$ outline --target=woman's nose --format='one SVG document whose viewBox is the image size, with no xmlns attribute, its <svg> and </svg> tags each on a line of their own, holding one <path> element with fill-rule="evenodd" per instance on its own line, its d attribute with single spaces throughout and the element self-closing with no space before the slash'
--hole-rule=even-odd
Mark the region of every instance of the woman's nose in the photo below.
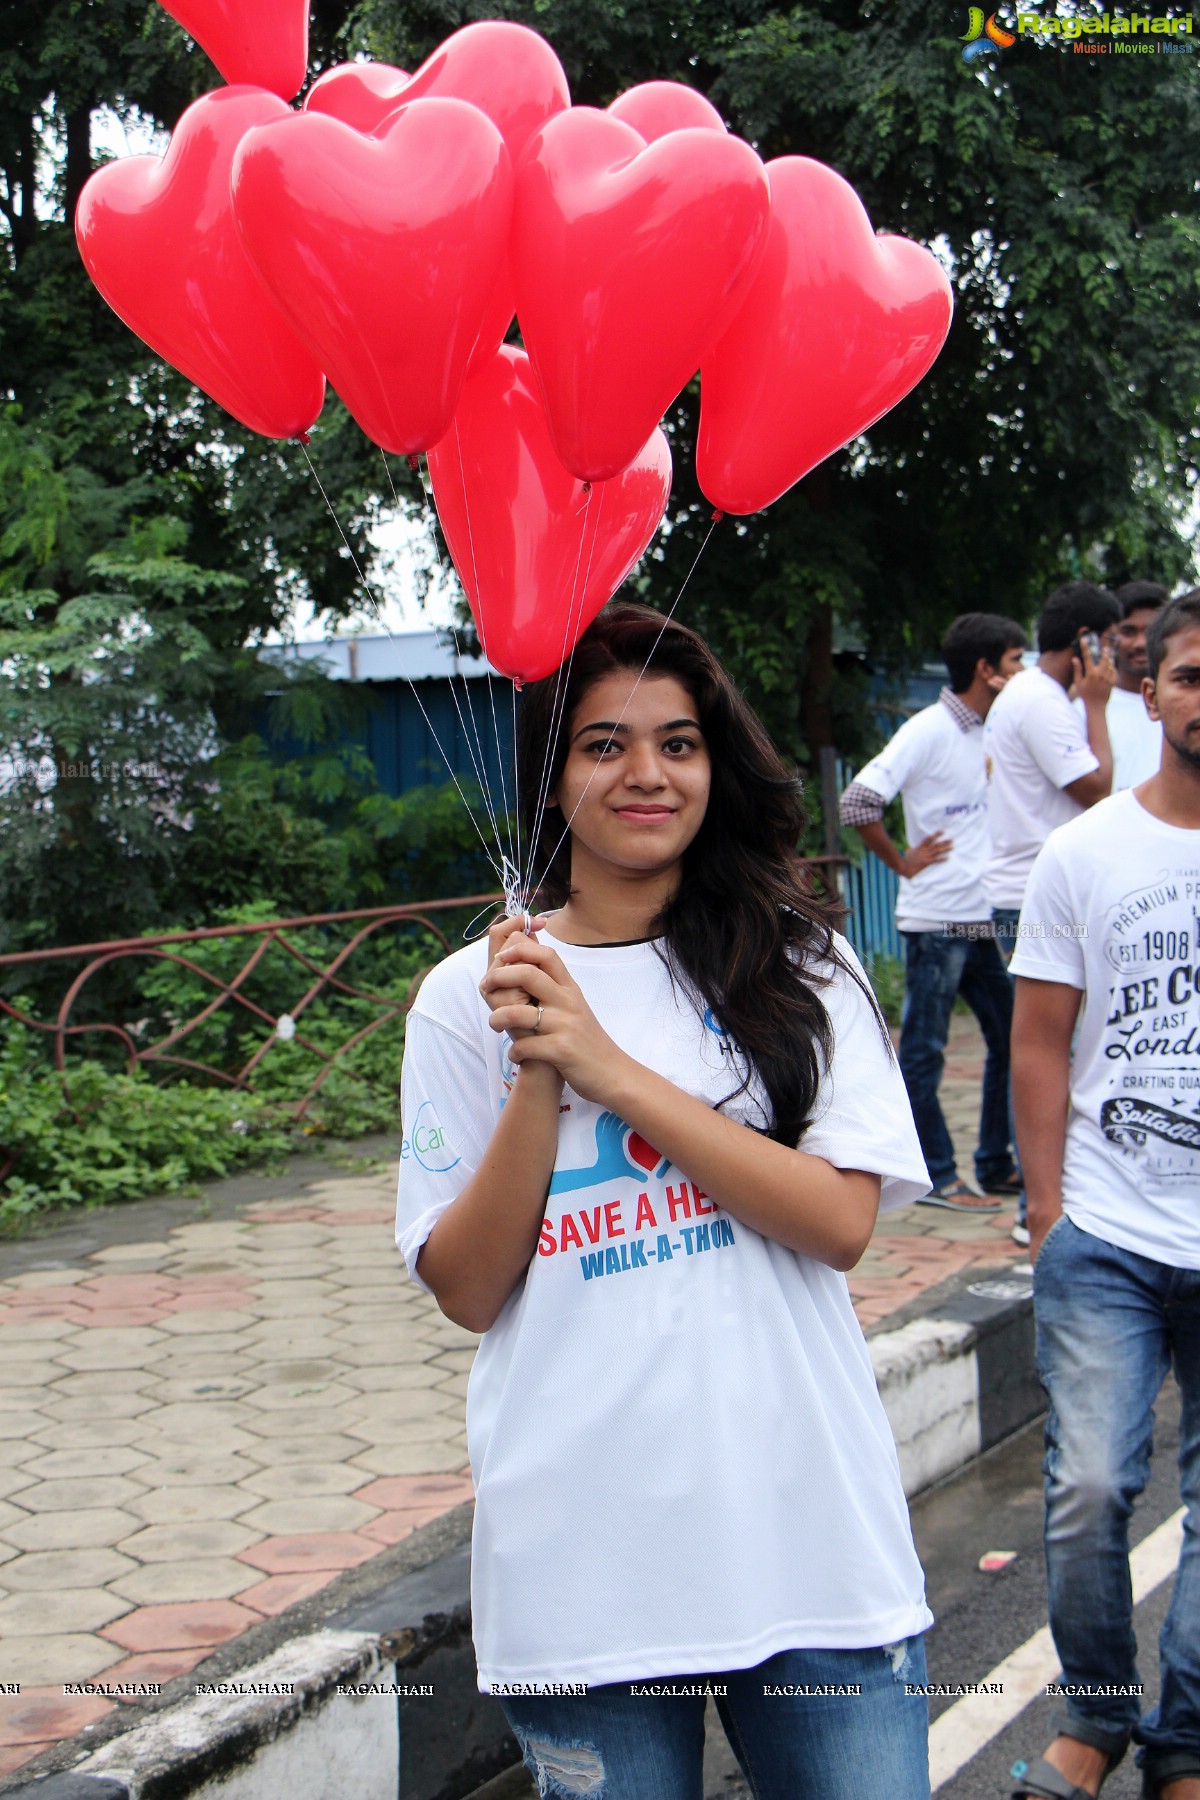
<svg viewBox="0 0 1200 1800">
<path fill-rule="evenodd" d="M 643 789 L 661 787 L 665 782 L 660 759 L 653 745 L 634 745 L 626 756 L 625 775 L 627 784 Z"/>
</svg>

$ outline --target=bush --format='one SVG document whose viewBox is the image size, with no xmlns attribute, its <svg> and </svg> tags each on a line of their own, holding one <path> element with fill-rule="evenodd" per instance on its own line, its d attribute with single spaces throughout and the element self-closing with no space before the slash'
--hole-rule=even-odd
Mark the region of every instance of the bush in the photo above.
<svg viewBox="0 0 1200 1800">
<path fill-rule="evenodd" d="M 349 1138 L 398 1128 L 404 1015 L 389 1018 L 339 1058 L 296 1123 L 294 1110 L 323 1065 L 308 1044 L 329 1053 L 381 1015 L 371 1000 L 325 990 L 297 1019 L 295 1036 L 280 1035 L 278 1023 L 316 978 L 273 942 L 238 989 L 269 1016 L 266 1021 L 229 1002 L 169 1050 L 231 1077 L 267 1042 L 248 1089 L 235 1091 L 202 1073 L 153 1063 L 128 1074 L 111 1037 L 68 1064 L 69 1105 L 51 1058 L 49 1037 L 7 1020 L 0 1053 L 0 1167 L 12 1156 L 16 1164 L 0 1186 L 0 1232 L 18 1230 L 35 1214 L 55 1206 L 90 1206 L 170 1192 L 312 1145 L 315 1137 Z M 219 992 L 200 971 L 228 984 L 239 974 L 254 946 L 249 936 L 205 941 L 181 947 L 193 967 L 155 958 L 139 969 L 129 1031 L 141 1042 L 156 1042 L 196 1014 Z M 338 974 L 348 985 L 404 1005 L 421 971 L 444 955 L 443 946 L 426 931 L 382 927 L 350 956 Z M 290 932 L 287 940 L 321 968 L 348 936 L 344 927 Z M 262 902 L 229 910 L 218 923 L 251 923 L 281 915 L 276 904 Z M 29 1001 L 17 1000 L 19 1011 L 35 1012 Z"/>
</svg>

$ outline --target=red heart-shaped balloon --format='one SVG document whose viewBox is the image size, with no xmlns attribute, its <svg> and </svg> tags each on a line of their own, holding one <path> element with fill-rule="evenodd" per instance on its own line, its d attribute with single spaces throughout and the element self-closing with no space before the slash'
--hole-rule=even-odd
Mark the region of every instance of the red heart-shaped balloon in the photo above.
<svg viewBox="0 0 1200 1800">
<path fill-rule="evenodd" d="M 561 64 L 548 43 L 535 32 L 512 22 L 488 20 L 466 26 L 451 35 L 410 77 L 381 63 L 339 65 L 317 80 L 305 101 L 305 110 L 326 112 L 365 132 L 377 132 L 399 105 L 424 97 L 453 97 L 474 104 L 492 120 L 504 139 L 515 166 L 531 135 L 550 117 L 570 107 L 569 89 Z"/>
<path fill-rule="evenodd" d="M 429 469 L 440 520 L 486 653 L 494 666 L 516 680 L 537 680 L 554 672 L 565 660 L 580 635 L 634 566 L 660 524 L 670 491 L 671 459 L 665 436 L 656 429 L 633 463 L 611 481 L 584 486 L 563 468 L 554 453 L 544 413 L 525 353 L 504 345 L 490 364 L 468 380 L 452 430 L 429 454 Z"/>
<path fill-rule="evenodd" d="M 239 229 L 259 274 L 364 431 L 386 450 L 403 455 L 426 449 L 448 431 L 504 255 L 512 206 L 512 166 L 499 131 L 477 108 L 456 99 L 426 99 L 402 108 L 378 136 L 364 136 L 327 115 L 300 113 L 249 133 L 237 152 L 233 174 L 234 206 Z"/>
<path fill-rule="evenodd" d="M 303 110 L 333 117 L 365 134 L 372 134 L 395 109 L 410 79 L 406 72 L 385 63 L 372 61 L 337 65 L 329 69 L 314 82 L 304 99 Z"/>
<path fill-rule="evenodd" d="M 727 129 L 719 113 L 703 95 L 681 82 L 663 80 L 640 84 L 622 93 L 606 110 L 609 115 L 631 126 L 649 143 L 677 129 L 704 128 L 723 132 Z"/>
<path fill-rule="evenodd" d="M 702 364 L 701 410 L 696 469 L 701 490 L 721 511 L 742 514 L 760 510 L 894 406 L 925 375 L 945 340 L 953 311 L 949 280 L 931 252 L 907 239 L 875 234 L 860 199 L 842 176 L 809 158 L 786 157 L 767 164 L 771 193 L 771 220 L 765 253 L 740 309 Z"/>
<path fill-rule="evenodd" d="M 308 39 L 308 0 L 160 0 L 163 7 L 206 52 L 227 83 L 258 85 L 286 100 L 292 99 L 303 85 L 307 67 Z"/>
<path fill-rule="evenodd" d="M 81 254 L 94 283 L 110 306 L 146 343 L 248 427 L 267 436 L 283 438 L 306 433 L 322 408 L 325 384 L 319 363 L 296 337 L 262 285 L 236 230 L 230 191 L 230 170 L 239 142 L 250 128 L 293 116 L 284 102 L 261 88 L 225 87 L 198 100 L 180 118 L 165 156 L 140 155 L 105 164 L 89 178 L 80 197 L 75 224 Z"/>
<path fill-rule="evenodd" d="M 592 108 L 578 107 L 549 121 L 531 141 L 518 174 L 512 246 L 518 314 L 560 459 L 580 479 L 610 479 L 634 457 L 730 316 L 765 239 L 770 200 L 763 165 L 746 143 L 710 128 L 675 131 L 648 146 L 633 128 Z"/>
</svg>

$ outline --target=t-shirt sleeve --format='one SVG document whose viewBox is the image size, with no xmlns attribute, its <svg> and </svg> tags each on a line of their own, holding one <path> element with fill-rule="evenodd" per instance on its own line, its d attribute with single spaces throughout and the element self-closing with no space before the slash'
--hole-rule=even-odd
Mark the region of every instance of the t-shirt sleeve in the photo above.
<svg viewBox="0 0 1200 1800">
<path fill-rule="evenodd" d="M 913 721 L 907 721 L 886 746 L 859 771 L 853 785 L 867 788 L 889 803 L 910 778 L 916 767 L 920 751 L 919 735 L 911 729 Z"/>
<path fill-rule="evenodd" d="M 1060 791 L 1076 780 L 1099 767 L 1099 761 L 1087 741 L 1085 721 L 1070 704 L 1029 706 L 1022 721 L 1022 732 L 1030 753 L 1046 778 Z"/>
<path fill-rule="evenodd" d="M 396 1240 L 412 1279 L 424 1287 L 416 1267 L 418 1255 L 438 1218 L 457 1197 L 479 1167 L 493 1127 L 489 1102 L 488 1070 L 480 1046 L 423 1013 L 412 1012 L 407 1023 L 401 1083 L 402 1141 L 396 1212 Z"/>
<path fill-rule="evenodd" d="M 814 1121 L 798 1146 L 803 1152 L 820 1156 L 838 1168 L 860 1169 L 881 1175 L 880 1212 L 913 1202 L 929 1192 L 931 1186 L 900 1070 L 868 998 L 850 977 L 839 972 L 830 986 L 820 991 L 834 1030 L 833 1060 L 822 1081 Z M 849 946 L 839 942 L 839 949 L 856 970 L 860 968 Z"/>
<path fill-rule="evenodd" d="M 1082 991 L 1087 988 L 1084 943 L 1086 924 L 1080 922 L 1080 904 L 1072 897 L 1066 864 L 1056 840 L 1057 833 L 1047 840 L 1032 866 L 1020 917 L 1016 948 L 1008 966 L 1013 975 L 1069 985 Z"/>
</svg>

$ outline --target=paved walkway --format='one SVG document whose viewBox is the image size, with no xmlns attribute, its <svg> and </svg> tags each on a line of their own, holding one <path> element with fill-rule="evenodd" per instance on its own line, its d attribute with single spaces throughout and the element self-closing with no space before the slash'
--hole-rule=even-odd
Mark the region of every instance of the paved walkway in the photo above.
<svg viewBox="0 0 1200 1800">
<path fill-rule="evenodd" d="M 163 1683 L 194 1668 L 216 1647 L 318 1590 L 469 1496 L 463 1404 L 475 1338 L 443 1318 L 429 1297 L 404 1280 L 392 1242 L 394 1167 L 389 1159 L 358 1175 L 312 1160 L 294 1162 L 286 1180 L 217 1184 L 201 1202 L 153 1202 L 102 1213 L 0 1253 L 12 1276 L 0 1281 L 0 1778 L 120 1703 L 97 1695 L 64 1694 L 64 1683 Z M 869 1328 L 965 1267 L 1020 1255 L 1007 1236 L 1011 1218 L 966 1218 L 918 1205 L 887 1217 L 849 1283 L 861 1318 Z M 982 1048 L 973 1019 L 955 1018 L 943 1093 L 963 1172 L 970 1172 Z"/>
</svg>

